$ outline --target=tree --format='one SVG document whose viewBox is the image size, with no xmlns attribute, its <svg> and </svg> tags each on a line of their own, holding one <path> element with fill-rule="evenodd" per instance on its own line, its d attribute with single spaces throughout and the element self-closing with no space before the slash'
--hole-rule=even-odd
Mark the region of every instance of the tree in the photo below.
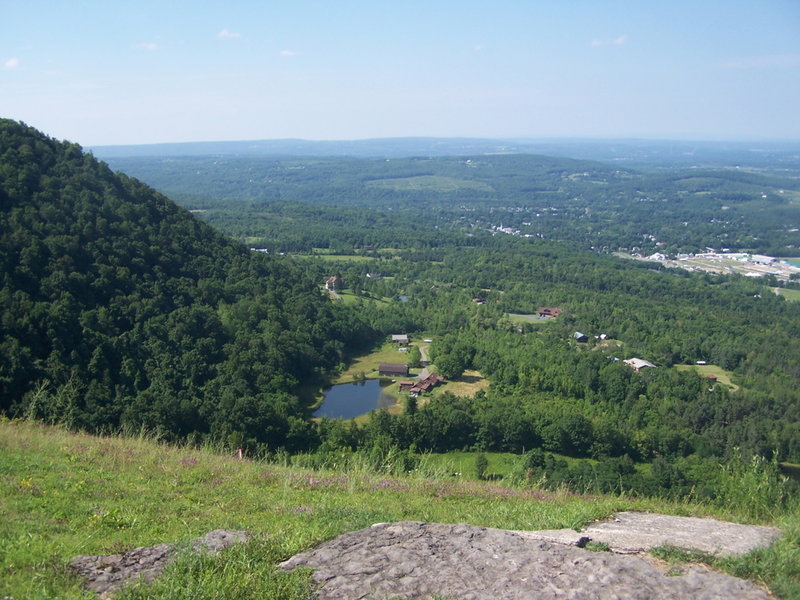
<svg viewBox="0 0 800 600">
<path fill-rule="evenodd" d="M 475 471 L 476 475 L 479 480 L 483 480 L 486 478 L 488 466 L 488 459 L 484 453 L 479 453 L 475 455 Z"/>
</svg>

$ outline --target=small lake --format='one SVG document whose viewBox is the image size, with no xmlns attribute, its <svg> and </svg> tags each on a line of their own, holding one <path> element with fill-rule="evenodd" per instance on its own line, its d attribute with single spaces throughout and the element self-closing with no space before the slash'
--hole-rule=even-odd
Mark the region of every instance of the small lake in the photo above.
<svg viewBox="0 0 800 600">
<path fill-rule="evenodd" d="M 369 413 L 370 411 L 390 406 L 396 401 L 393 396 L 383 393 L 382 389 L 392 384 L 390 379 L 371 379 L 366 381 L 336 385 L 324 390 L 324 399 L 319 409 L 313 413 L 313 417 L 322 417 L 348 419 Z"/>
</svg>

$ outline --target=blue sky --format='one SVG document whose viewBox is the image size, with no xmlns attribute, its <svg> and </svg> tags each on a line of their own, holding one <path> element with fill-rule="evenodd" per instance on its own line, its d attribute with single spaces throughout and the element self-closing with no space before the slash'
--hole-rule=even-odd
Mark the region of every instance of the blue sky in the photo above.
<svg viewBox="0 0 800 600">
<path fill-rule="evenodd" d="M 332 139 L 421 136 L 476 137 L 632 137 L 678 139 L 800 139 L 800 0 L 633 0 L 349 1 L 236 1 L 0 0 L 0 116 L 24 121 L 50 135 L 86 145 L 287 138 Z"/>
</svg>

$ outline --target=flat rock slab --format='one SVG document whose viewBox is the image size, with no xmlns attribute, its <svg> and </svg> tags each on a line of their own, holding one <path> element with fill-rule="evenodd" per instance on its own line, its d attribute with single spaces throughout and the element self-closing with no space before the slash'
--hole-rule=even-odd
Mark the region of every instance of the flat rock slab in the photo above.
<svg viewBox="0 0 800 600">
<path fill-rule="evenodd" d="M 154 546 L 136 548 L 122 554 L 74 557 L 68 565 L 86 580 L 85 587 L 99 594 L 101 598 L 107 598 L 127 584 L 136 580 L 151 581 L 161 573 L 169 562 L 176 556 L 181 546 L 173 544 L 161 544 Z M 214 530 L 202 537 L 192 541 L 189 547 L 195 551 L 216 552 L 234 544 L 246 542 L 251 536 L 244 531 L 226 530 Z"/>
<path fill-rule="evenodd" d="M 437 596 L 451 600 L 583 599 L 670 600 L 678 599 L 729 600 L 766 600 L 771 597 L 755 584 L 694 565 L 688 566 L 682 576 L 667 576 L 643 558 L 604 552 L 592 552 L 576 547 L 523 536 L 517 532 L 471 526 L 413 522 L 379 524 L 366 529 L 341 535 L 311 551 L 297 555 L 279 566 L 288 570 L 302 565 L 314 569 L 313 579 L 318 586 L 317 600 L 385 600 L 389 598 L 429 600 Z"/>
<path fill-rule="evenodd" d="M 524 537 L 564 544 L 583 546 L 588 541 L 607 543 L 613 551 L 621 553 L 636 553 L 649 551 L 653 548 L 666 545 L 688 550 L 694 550 L 720 556 L 745 554 L 755 549 L 770 546 L 781 534 L 781 530 L 770 527 L 744 525 L 700 518 L 680 517 L 638 512 L 620 512 L 610 521 L 593 524 L 577 532 L 571 529 L 516 532 Z"/>
<path fill-rule="evenodd" d="M 659 546 L 669 545 L 688 550 L 695 550 L 720 556 L 731 555 L 742 555 L 758 548 L 767 547 L 779 538 L 782 532 L 778 529 L 769 527 L 737 524 L 702 518 L 681 517 L 635 512 L 621 512 L 616 514 L 614 520 L 593 524 L 581 532 L 593 540 L 607 543 L 613 550 L 621 552 L 643 552 Z"/>
</svg>

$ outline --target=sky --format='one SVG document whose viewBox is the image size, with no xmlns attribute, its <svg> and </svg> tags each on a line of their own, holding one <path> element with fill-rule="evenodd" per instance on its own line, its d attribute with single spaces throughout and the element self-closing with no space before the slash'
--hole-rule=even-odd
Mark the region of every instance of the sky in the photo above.
<svg viewBox="0 0 800 600">
<path fill-rule="evenodd" d="M 343 0 L 320 2 L 301 0 L 191 0 L 0 0 L 0 117 L 23 121 L 51 136 L 88 146 L 172 142 L 273 139 L 343 140 L 418 136 L 510 138 L 627 138 L 709 140 L 800 140 L 800 0 Z"/>
</svg>

